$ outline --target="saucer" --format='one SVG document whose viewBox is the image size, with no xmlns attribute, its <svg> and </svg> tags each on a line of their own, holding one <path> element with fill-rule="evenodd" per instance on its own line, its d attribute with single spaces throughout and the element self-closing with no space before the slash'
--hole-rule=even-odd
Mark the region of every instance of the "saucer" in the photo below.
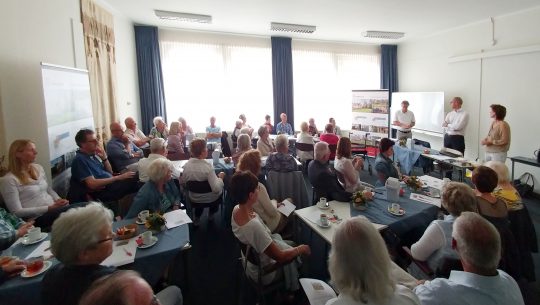
<svg viewBox="0 0 540 305">
<path fill-rule="evenodd" d="M 19 275 L 24 278 L 30 278 L 38 275 L 44 272 L 49 269 L 52 265 L 52 262 L 50 261 L 44 261 L 43 267 L 38 271 L 37 272 L 29 273 L 26 269 Z"/>
<path fill-rule="evenodd" d="M 147 244 L 137 245 L 138 248 L 143 249 L 151 247 L 157 243 L 158 239 L 156 236 L 152 236 L 152 242 L 150 244 L 146 245 Z"/>
<path fill-rule="evenodd" d="M 134 222 L 139 225 L 144 225 L 145 223 L 145 222 L 141 220 L 138 218 L 136 218 L 138 219 Z"/>
<path fill-rule="evenodd" d="M 330 221 L 329 220 L 328 225 L 324 226 L 321 222 L 319 218 L 315 223 L 320 227 L 323 228 L 328 228 L 332 225 L 330 225 Z"/>
<path fill-rule="evenodd" d="M 26 235 L 22 238 L 21 243 L 24 245 L 29 245 L 37 243 L 45 239 L 48 235 L 47 233 L 43 232 L 41 234 L 40 232 L 40 237 L 38 239 L 31 241 L 28 240 L 28 235 Z"/>
<path fill-rule="evenodd" d="M 395 212 L 391 210 L 391 206 L 388 206 L 387 210 L 389 210 L 387 211 L 393 215 L 398 216 L 403 216 L 405 214 L 405 210 L 402 208 L 399 209 L 399 212 Z"/>
<path fill-rule="evenodd" d="M 320 202 L 316 202 L 318 203 L 316 204 L 318 208 L 322 210 L 326 210 L 330 208 L 330 206 L 328 202 L 327 201 L 328 205 L 326 206 L 322 206 L 321 207 Z"/>
</svg>

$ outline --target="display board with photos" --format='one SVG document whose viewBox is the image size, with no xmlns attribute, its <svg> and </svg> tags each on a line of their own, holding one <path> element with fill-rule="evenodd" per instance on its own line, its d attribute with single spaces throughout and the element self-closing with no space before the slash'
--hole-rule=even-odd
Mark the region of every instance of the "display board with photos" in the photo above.
<svg viewBox="0 0 540 305">
<path fill-rule="evenodd" d="M 352 143 L 370 146 L 376 146 L 379 140 L 389 136 L 389 115 L 390 109 L 389 98 L 389 94 L 388 90 L 352 90 L 352 126 L 350 136 Z"/>
</svg>

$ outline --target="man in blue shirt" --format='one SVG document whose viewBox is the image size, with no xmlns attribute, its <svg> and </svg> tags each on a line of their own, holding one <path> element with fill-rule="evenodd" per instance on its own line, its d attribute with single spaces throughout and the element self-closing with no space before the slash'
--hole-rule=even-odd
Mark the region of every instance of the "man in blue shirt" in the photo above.
<svg viewBox="0 0 540 305">
<path fill-rule="evenodd" d="M 138 192 L 137 181 L 134 171 L 128 171 L 116 176 L 112 175 L 113 171 L 111 165 L 105 152 L 99 146 L 94 131 L 87 129 L 83 129 L 76 133 L 75 139 L 76 143 L 79 147 L 72 164 L 71 171 L 72 175 L 70 183 L 70 188 L 68 196 L 70 203 L 89 201 L 89 198 L 85 195 L 89 195 L 93 200 L 112 201 L 116 201 L 128 194 Z"/>
<path fill-rule="evenodd" d="M 464 212 L 454 221 L 452 236 L 452 246 L 459 255 L 464 271 L 452 271 L 448 279 L 438 278 L 417 286 L 414 290 L 423 305 L 473 305 L 504 304 L 523 305 L 524 301 L 516 281 L 509 275 L 503 271 L 497 269 L 501 255 L 501 240 L 497 229 L 489 222 L 477 213 L 471 212 Z"/>
<path fill-rule="evenodd" d="M 281 122 L 279 122 L 276 126 L 276 132 L 279 136 L 279 134 L 284 134 L 293 135 L 294 133 L 294 131 L 292 127 L 287 121 L 287 116 L 285 113 L 281 113 L 280 118 L 281 118 Z"/>
<path fill-rule="evenodd" d="M 142 150 L 137 147 L 124 133 L 122 126 L 119 123 L 115 122 L 110 125 L 110 129 L 112 136 L 106 147 L 106 151 L 113 170 L 115 172 L 122 172 L 128 169 L 133 171 L 137 171 L 137 163 L 143 155 Z"/>
</svg>

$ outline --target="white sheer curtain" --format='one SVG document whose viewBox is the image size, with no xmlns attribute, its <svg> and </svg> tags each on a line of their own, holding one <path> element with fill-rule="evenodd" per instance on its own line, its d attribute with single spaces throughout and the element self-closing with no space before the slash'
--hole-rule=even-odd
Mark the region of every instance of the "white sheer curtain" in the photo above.
<svg viewBox="0 0 540 305">
<path fill-rule="evenodd" d="M 351 90 L 380 89 L 380 46 L 368 46 L 349 44 L 341 44 L 319 43 L 293 40 L 293 51 L 294 97 L 295 129 L 298 130 L 301 122 L 313 117 L 319 130 L 323 130 L 330 117 L 335 118 L 337 124 L 343 130 L 350 130 L 352 125 L 352 115 Z"/>
<path fill-rule="evenodd" d="M 264 115 L 273 113 L 271 50 L 270 39 L 171 31 L 160 31 L 160 44 L 167 113 L 167 122 L 177 120 L 180 116 L 184 117 L 195 132 L 204 132 L 209 123 L 210 116 L 215 116 L 217 120 L 216 125 L 220 126 L 222 130 L 232 130 L 240 114 L 243 113 L 247 116 L 248 122 L 255 129 L 264 123 Z"/>
</svg>

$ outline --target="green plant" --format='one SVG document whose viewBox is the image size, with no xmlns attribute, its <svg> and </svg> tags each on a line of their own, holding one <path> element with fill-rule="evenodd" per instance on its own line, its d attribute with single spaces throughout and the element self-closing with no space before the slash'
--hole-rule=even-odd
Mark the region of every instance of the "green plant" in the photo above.
<svg viewBox="0 0 540 305">
<path fill-rule="evenodd" d="M 155 230 L 157 231 L 161 230 L 161 227 L 166 224 L 166 221 L 164 217 L 160 214 L 156 212 L 150 214 L 147 218 L 145 223 L 145 227 L 151 230 Z"/>
</svg>

